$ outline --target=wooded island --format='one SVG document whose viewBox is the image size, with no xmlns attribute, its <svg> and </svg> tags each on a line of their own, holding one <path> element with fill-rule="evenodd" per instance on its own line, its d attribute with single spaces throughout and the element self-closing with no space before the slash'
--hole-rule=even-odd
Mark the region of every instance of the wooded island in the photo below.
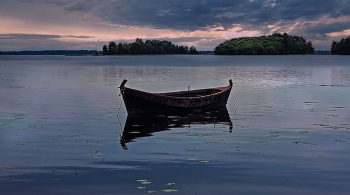
<svg viewBox="0 0 350 195">
<path fill-rule="evenodd" d="M 189 47 L 180 45 L 180 46 L 176 45 L 169 41 L 163 40 L 164 41 L 154 40 L 147 40 L 143 43 L 142 39 L 137 38 L 135 42 L 131 43 L 124 43 L 120 42 L 118 45 L 113 41 L 109 42 L 108 46 L 106 45 L 103 46 L 102 54 L 105 55 L 132 55 L 153 54 L 199 54 L 199 53 L 194 46 Z"/>
<path fill-rule="evenodd" d="M 214 53 L 217 55 L 277 55 L 300 54 L 314 54 L 315 50 L 310 40 L 308 42 L 302 37 L 290 35 L 286 33 L 282 34 L 278 33 L 273 34 L 268 36 L 252 37 L 235 38 L 224 42 L 215 47 Z"/>
</svg>

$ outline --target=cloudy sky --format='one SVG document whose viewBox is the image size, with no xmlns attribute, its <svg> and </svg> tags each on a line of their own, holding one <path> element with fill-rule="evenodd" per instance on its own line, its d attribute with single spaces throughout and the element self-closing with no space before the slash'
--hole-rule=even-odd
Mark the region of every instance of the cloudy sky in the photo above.
<svg viewBox="0 0 350 195">
<path fill-rule="evenodd" d="M 97 49 L 102 50 L 102 46 L 110 41 L 123 42 L 130 42 L 138 38 L 145 40 L 150 39 L 168 40 L 180 45 L 193 45 L 199 50 L 213 50 L 215 46 L 224 41 L 235 37 L 268 35 L 276 32 L 302 36 L 308 41 L 312 41 L 315 50 L 330 50 L 333 39 L 337 41 L 350 35 L 350 0 L 172 0 L 39 0 L 0 0 L 0 51 L 68 49 Z"/>
</svg>

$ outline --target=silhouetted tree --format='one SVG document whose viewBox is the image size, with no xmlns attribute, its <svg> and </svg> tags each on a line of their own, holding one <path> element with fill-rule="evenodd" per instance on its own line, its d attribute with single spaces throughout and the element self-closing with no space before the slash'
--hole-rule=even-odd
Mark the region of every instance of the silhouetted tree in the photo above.
<svg viewBox="0 0 350 195">
<path fill-rule="evenodd" d="M 121 42 L 117 45 L 112 41 L 109 43 L 108 48 L 105 46 L 103 47 L 104 55 L 127 54 L 135 55 L 140 54 L 199 54 L 199 53 L 194 46 L 191 46 L 189 50 L 188 46 L 184 46 L 180 45 L 180 46 L 174 44 L 170 41 L 162 40 L 164 41 L 154 40 L 146 40 L 146 42 L 143 42 L 142 39 L 137 38 L 135 42 L 131 43 L 121 43 Z"/>
<path fill-rule="evenodd" d="M 331 47 L 331 54 L 348 55 L 350 55 L 350 35 L 349 37 L 345 39 L 343 37 L 340 42 L 333 41 Z"/>
<path fill-rule="evenodd" d="M 109 42 L 108 49 L 108 55 L 116 55 L 118 52 L 116 43 L 114 41 L 110 41 L 112 42 Z"/>
<path fill-rule="evenodd" d="M 108 50 L 107 45 L 104 45 L 103 47 L 102 54 L 104 55 L 108 55 Z"/>
</svg>

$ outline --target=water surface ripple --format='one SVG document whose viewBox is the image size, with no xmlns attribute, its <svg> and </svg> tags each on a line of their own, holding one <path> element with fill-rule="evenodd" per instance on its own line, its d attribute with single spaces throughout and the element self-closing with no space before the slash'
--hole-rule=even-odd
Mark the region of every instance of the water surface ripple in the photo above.
<svg viewBox="0 0 350 195">
<path fill-rule="evenodd" d="M 167 55 L 157 56 L 0 56 L 0 191 L 5 194 L 162 194 L 166 193 L 185 194 L 347 194 L 350 190 L 350 153 L 350 56 L 313 55 L 277 56 L 212 56 Z M 152 92 L 163 92 L 212 87 L 229 85 L 228 80 L 232 78 L 234 86 L 225 111 L 214 111 L 187 116 L 166 116 L 134 120 L 127 119 L 127 114 L 117 87 L 123 79 L 128 79 L 127 87 Z"/>
</svg>

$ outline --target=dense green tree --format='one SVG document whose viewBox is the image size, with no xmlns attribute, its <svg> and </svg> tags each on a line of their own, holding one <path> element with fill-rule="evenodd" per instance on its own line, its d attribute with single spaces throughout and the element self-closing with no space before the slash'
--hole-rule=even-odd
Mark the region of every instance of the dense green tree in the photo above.
<svg viewBox="0 0 350 195">
<path fill-rule="evenodd" d="M 340 42 L 333 41 L 331 47 L 331 54 L 348 55 L 350 55 L 350 35 L 349 37 L 345 39 L 343 37 Z"/>
<path fill-rule="evenodd" d="M 140 54 L 144 53 L 142 51 L 142 47 L 140 43 L 138 42 L 134 42 L 130 44 L 130 53 L 134 55 L 136 54 Z"/>
<path fill-rule="evenodd" d="M 103 47 L 102 54 L 104 55 L 108 55 L 108 50 L 107 45 L 104 45 Z"/>
<path fill-rule="evenodd" d="M 337 50 L 338 46 L 338 42 L 334 41 L 333 40 L 331 47 L 331 54 L 337 54 L 338 52 L 338 48 Z"/>
<path fill-rule="evenodd" d="M 268 36 L 252 37 L 243 37 L 227 40 L 215 47 L 214 52 L 217 55 L 270 55 L 293 54 L 314 54 L 315 51 L 313 47 L 311 42 L 306 42 L 303 37 L 295 36 L 288 35 L 287 33 L 282 34 L 278 33 L 273 34 Z"/>
<path fill-rule="evenodd" d="M 128 54 L 128 50 L 127 45 L 120 42 L 120 44 L 119 42 L 117 47 L 118 49 L 118 54 Z"/>
<path fill-rule="evenodd" d="M 108 47 L 108 55 L 116 55 L 118 52 L 116 43 L 114 41 L 110 41 Z"/>
<path fill-rule="evenodd" d="M 146 40 L 146 42 L 143 42 L 142 39 L 137 38 L 135 42 L 131 43 L 120 43 L 117 45 L 112 41 L 109 43 L 108 48 L 104 46 L 103 49 L 103 54 L 106 55 L 114 55 L 119 54 L 124 55 L 128 54 L 132 55 L 145 54 L 199 54 L 199 53 L 194 46 L 191 46 L 189 50 L 188 46 L 176 45 L 170 41 L 162 40 L 164 41 L 154 40 Z"/>
</svg>

